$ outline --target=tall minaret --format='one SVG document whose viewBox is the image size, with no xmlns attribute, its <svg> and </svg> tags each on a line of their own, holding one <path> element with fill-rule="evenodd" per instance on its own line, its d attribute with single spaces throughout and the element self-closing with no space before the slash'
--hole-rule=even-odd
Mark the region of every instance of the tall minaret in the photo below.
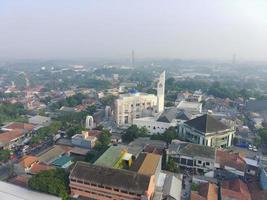
<svg viewBox="0 0 267 200">
<path fill-rule="evenodd" d="M 165 83 L 165 71 L 163 71 L 160 75 L 160 76 L 157 86 L 157 112 L 160 113 L 164 111 L 164 105 Z"/>
</svg>

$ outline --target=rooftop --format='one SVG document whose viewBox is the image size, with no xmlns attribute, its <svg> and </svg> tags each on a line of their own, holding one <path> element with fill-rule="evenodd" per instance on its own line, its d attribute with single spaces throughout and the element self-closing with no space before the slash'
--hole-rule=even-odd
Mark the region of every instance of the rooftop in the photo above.
<svg viewBox="0 0 267 200">
<path fill-rule="evenodd" d="M 14 122 L 12 122 L 2 127 L 2 129 L 7 129 L 5 130 L 9 129 L 12 130 L 19 129 L 27 131 L 32 131 L 34 129 L 34 125 L 26 123 Z"/>
<path fill-rule="evenodd" d="M 148 153 L 141 153 L 135 161 L 130 170 L 138 172 L 139 174 L 150 175 L 148 176 L 154 175 L 159 164 L 160 166 L 161 164 L 161 156 L 156 154 Z"/>
<path fill-rule="evenodd" d="M 60 156 L 65 153 L 65 150 L 59 146 L 54 146 L 54 147 L 50 149 L 41 155 L 40 155 L 38 159 L 39 159 L 39 161 L 46 163 L 48 163 Z"/>
<path fill-rule="evenodd" d="M 161 114 L 157 120 L 158 122 L 171 123 L 175 118 L 176 120 L 177 114 L 177 108 L 173 108 L 166 110 Z"/>
<path fill-rule="evenodd" d="M 118 189 L 140 194 L 145 194 L 149 186 L 150 181 L 150 177 L 148 176 L 143 175 L 127 170 L 110 168 L 96 165 L 92 165 L 88 163 L 82 162 L 77 162 L 70 175 L 71 180 L 72 179 L 78 179 L 90 182 L 96 184 L 105 186 L 109 187 L 113 187 Z"/>
<path fill-rule="evenodd" d="M 177 140 L 173 140 L 171 144 L 169 146 L 169 152 L 170 154 L 174 154 L 178 153 L 184 155 L 186 155 L 192 157 L 200 157 L 204 158 L 215 159 L 215 148 L 207 146 L 196 144 L 184 142 Z"/>
<path fill-rule="evenodd" d="M 16 139 L 24 135 L 25 133 L 26 132 L 20 129 L 14 129 L 16 130 L 9 131 L 2 133 L 0 133 L 0 142 L 5 144 L 6 143 L 11 142 L 11 141 Z"/>
<path fill-rule="evenodd" d="M 29 155 L 25 156 L 21 159 L 19 163 L 22 167 L 26 168 L 30 168 L 32 164 L 38 161 L 38 158 L 34 156 L 27 156 Z"/>
<path fill-rule="evenodd" d="M 72 158 L 69 156 L 66 155 L 62 156 L 51 163 L 55 166 L 61 167 L 68 163 L 72 161 Z"/>
<path fill-rule="evenodd" d="M 126 151 L 127 152 L 126 150 L 119 146 L 110 146 L 95 162 L 94 164 L 102 166 L 110 167 L 114 167 L 119 160 L 123 155 Z"/>
<path fill-rule="evenodd" d="M 216 152 L 216 163 L 219 163 L 221 167 L 225 167 L 226 166 L 234 168 L 238 170 L 243 171 L 245 170 L 246 163 L 244 159 L 240 155 L 239 153 L 234 153 L 226 151 L 218 150 Z"/>
<path fill-rule="evenodd" d="M 54 167 L 41 163 L 35 163 L 31 168 L 31 170 L 30 170 L 32 174 L 36 174 L 42 171 L 51 170 L 49 169 L 54 169 Z"/>
<path fill-rule="evenodd" d="M 211 133 L 215 132 L 222 131 L 229 129 L 229 127 L 228 127 L 224 124 L 210 115 L 206 114 L 203 115 L 193 119 L 186 122 L 184 123 L 186 124 L 191 127 L 192 127 L 197 130 L 203 133 Z"/>
</svg>

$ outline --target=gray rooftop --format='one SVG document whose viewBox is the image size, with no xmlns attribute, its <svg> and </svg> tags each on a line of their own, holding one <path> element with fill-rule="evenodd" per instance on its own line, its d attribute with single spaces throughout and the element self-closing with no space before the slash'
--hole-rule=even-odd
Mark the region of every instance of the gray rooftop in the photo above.
<svg viewBox="0 0 267 200">
<path fill-rule="evenodd" d="M 145 193 L 148 188 L 150 181 L 150 177 L 145 175 L 142 175 L 132 171 L 120 169 L 115 169 L 101 166 L 93 165 L 88 163 L 82 162 L 77 162 L 70 175 L 71 180 L 72 179 L 78 179 L 90 182 L 95 184 L 116 188 L 122 190 L 127 190 L 125 191 L 141 194 L 145 194 Z"/>
<path fill-rule="evenodd" d="M 218 120 L 216 119 L 212 116 L 208 114 L 205 114 L 203 115 L 193 119 L 186 122 L 184 123 L 191 127 L 203 133 L 211 133 L 215 132 L 222 131 L 229 129 L 229 127 L 228 127 L 224 124 Z"/>
<path fill-rule="evenodd" d="M 175 107 L 173 108 L 169 108 L 171 109 L 166 110 L 161 114 L 157 120 L 158 122 L 171 123 L 175 118 L 176 120 L 177 114 L 177 108 Z"/>
<path fill-rule="evenodd" d="M 171 144 L 169 146 L 169 150 L 170 154 L 179 154 L 192 157 L 200 157 L 212 159 L 215 159 L 215 148 L 207 146 L 190 143 L 173 140 Z"/>
</svg>

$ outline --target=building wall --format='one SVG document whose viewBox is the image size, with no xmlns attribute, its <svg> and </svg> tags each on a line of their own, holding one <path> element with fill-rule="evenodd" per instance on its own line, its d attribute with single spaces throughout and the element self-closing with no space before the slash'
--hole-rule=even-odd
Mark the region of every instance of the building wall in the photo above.
<svg viewBox="0 0 267 200">
<path fill-rule="evenodd" d="M 125 125 L 132 124 L 135 118 L 139 118 L 144 116 L 144 112 L 151 108 L 151 109 L 156 106 L 157 102 L 157 97 L 154 95 L 135 94 L 131 94 L 131 95 L 123 97 L 120 98 L 115 101 L 115 118 L 117 125 L 121 126 Z"/>
<path fill-rule="evenodd" d="M 118 189 L 110 187 L 104 187 L 99 185 L 93 184 L 88 183 L 90 182 L 85 182 L 73 179 L 70 179 L 70 185 L 71 193 L 72 195 L 83 196 L 89 198 L 105 200 L 115 199 L 126 200 L 141 200 L 142 196 L 146 196 L 148 200 L 152 199 L 150 198 L 154 192 L 154 188 L 155 188 L 153 180 L 151 176 L 151 180 L 148 188 L 146 194 L 129 193 L 128 191 L 125 191 Z"/>
<path fill-rule="evenodd" d="M 202 133 L 190 127 L 185 124 L 181 124 L 179 127 L 179 134 L 187 140 L 193 143 L 209 146 L 216 147 L 228 147 L 232 146 L 232 143 L 234 135 L 234 130 L 231 129 L 216 133 Z"/>
<path fill-rule="evenodd" d="M 134 119 L 133 122 L 133 124 L 137 125 L 139 128 L 144 127 L 148 130 L 151 135 L 159 133 L 159 134 L 163 134 L 168 128 L 173 127 L 177 125 L 176 122 L 168 123 L 158 122 L 152 119 L 151 120 L 147 119 Z"/>
<path fill-rule="evenodd" d="M 73 145 L 85 148 L 93 148 L 95 144 L 96 141 L 94 140 L 86 140 L 78 137 L 76 138 L 77 137 L 72 137 L 72 138 L 71 140 Z"/>
<path fill-rule="evenodd" d="M 173 159 L 176 164 L 181 167 L 192 168 L 195 173 L 202 172 L 206 173 L 206 172 L 214 170 L 214 162 L 216 161 L 209 158 L 199 157 L 194 158 L 189 156 L 176 154 L 168 154 L 168 151 L 167 153 L 167 160 L 171 158 L 172 159 Z"/>
</svg>

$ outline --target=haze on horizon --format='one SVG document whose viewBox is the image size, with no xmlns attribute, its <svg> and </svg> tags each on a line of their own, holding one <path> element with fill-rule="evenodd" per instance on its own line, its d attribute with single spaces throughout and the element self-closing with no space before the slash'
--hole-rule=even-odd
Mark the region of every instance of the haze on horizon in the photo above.
<svg viewBox="0 0 267 200">
<path fill-rule="evenodd" d="M 43 1 L 29 0 L 0 0 L 0 59 L 47 59 L 98 58 L 104 57 L 111 58 L 128 58 L 133 48 L 138 58 L 169 58 L 192 59 L 231 59 L 234 53 L 241 60 L 267 61 L 267 0 L 261 0 L 176 0 L 90 0 L 86 1 L 80 0 L 71 1 L 65 0 L 47 0 Z"/>
</svg>

